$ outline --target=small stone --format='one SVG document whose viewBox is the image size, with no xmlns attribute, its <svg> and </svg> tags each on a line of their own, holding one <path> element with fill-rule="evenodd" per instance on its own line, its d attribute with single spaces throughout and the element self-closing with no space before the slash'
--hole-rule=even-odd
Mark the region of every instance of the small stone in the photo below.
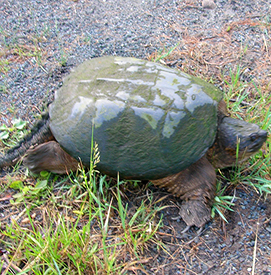
<svg viewBox="0 0 271 275">
<path fill-rule="evenodd" d="M 24 218 L 21 222 L 22 224 L 26 224 L 31 222 L 30 221 L 29 218 Z"/>
<path fill-rule="evenodd" d="M 213 1 L 214 0 L 203 0 L 202 3 L 202 7 L 204 8 L 213 9 L 217 6 L 216 5 Z"/>
</svg>

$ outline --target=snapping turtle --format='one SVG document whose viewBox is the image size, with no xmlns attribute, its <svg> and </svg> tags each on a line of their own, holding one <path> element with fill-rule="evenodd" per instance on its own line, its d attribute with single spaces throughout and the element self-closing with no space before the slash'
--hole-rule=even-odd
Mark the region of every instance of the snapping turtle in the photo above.
<svg viewBox="0 0 271 275">
<path fill-rule="evenodd" d="M 229 117 L 220 90 L 200 79 L 155 63 L 132 58 L 107 56 L 86 61 L 65 79 L 62 87 L 56 93 L 54 102 L 49 106 L 49 115 L 45 116 L 35 129 L 15 148 L 11 149 L 6 156 L 0 159 L 0 167 L 11 165 L 13 160 L 27 151 L 23 162 L 34 173 L 47 170 L 57 173 L 63 173 L 77 169 L 79 160 L 88 167 L 90 161 L 92 134 L 99 147 L 100 161 L 97 165 L 97 169 L 106 174 L 115 177 L 118 172 L 121 178 L 151 180 L 155 185 L 166 188 L 183 200 L 180 213 L 187 225 L 201 227 L 210 219 L 210 208 L 215 195 L 216 172 L 214 168 L 224 168 L 236 163 L 236 147 L 239 142 L 238 161 L 243 161 L 259 150 L 267 137 L 267 132 L 262 130 L 256 125 Z M 35 145 L 34 149 L 29 147 Z"/>
</svg>

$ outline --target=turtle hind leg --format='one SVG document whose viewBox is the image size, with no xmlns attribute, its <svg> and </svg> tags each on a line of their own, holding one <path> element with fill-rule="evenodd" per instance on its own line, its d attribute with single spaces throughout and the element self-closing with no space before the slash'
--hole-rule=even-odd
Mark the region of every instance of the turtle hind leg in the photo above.
<svg viewBox="0 0 271 275">
<path fill-rule="evenodd" d="M 78 161 L 77 161 L 64 151 L 56 141 L 50 141 L 39 145 L 34 148 L 27 151 L 23 162 L 25 166 L 27 166 L 31 172 L 36 173 L 43 171 L 48 171 L 59 174 L 63 174 L 68 173 L 71 171 L 76 171 L 78 167 Z"/>
<path fill-rule="evenodd" d="M 207 222 L 211 219 L 211 207 L 215 196 L 216 184 L 216 174 L 214 168 L 205 156 L 199 160 L 195 163 L 186 169 L 177 174 L 161 179 L 152 181 L 154 185 L 167 188 L 169 192 L 173 193 L 174 195 L 178 196 L 182 199 L 182 203 L 180 211 L 180 214 L 182 218 L 188 226 L 193 226 L 202 227 Z"/>
</svg>

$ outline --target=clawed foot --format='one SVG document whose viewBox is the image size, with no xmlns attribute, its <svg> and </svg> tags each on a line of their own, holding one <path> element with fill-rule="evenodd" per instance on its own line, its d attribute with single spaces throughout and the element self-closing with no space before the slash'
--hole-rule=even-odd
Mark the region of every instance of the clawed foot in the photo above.
<svg viewBox="0 0 271 275">
<path fill-rule="evenodd" d="M 199 227 L 201 231 L 203 227 L 211 218 L 211 208 L 206 205 L 203 200 L 187 200 L 189 201 L 184 201 L 181 206 L 181 208 L 179 214 L 184 221 L 187 225 L 187 227 L 181 232 L 184 233 L 188 231 L 190 227 L 194 226 Z"/>
<path fill-rule="evenodd" d="M 174 220 L 181 218 L 184 220 L 187 225 L 185 229 L 181 231 L 182 234 L 186 233 L 191 227 L 195 226 L 199 228 L 196 233 L 196 237 L 192 239 L 189 243 L 193 241 L 193 240 L 201 235 L 204 231 L 205 224 L 211 219 L 211 210 L 203 201 L 197 200 L 187 200 L 189 201 L 184 201 L 181 206 L 178 217 L 171 218 Z"/>
<path fill-rule="evenodd" d="M 191 226 L 190 227 L 194 225 L 200 228 L 202 228 L 211 218 L 211 208 L 206 205 L 203 200 L 189 200 L 183 202 L 179 213 L 182 218 L 187 225 L 187 226 Z"/>
<path fill-rule="evenodd" d="M 215 169 L 205 156 L 199 160 L 195 163 L 177 174 L 169 176 L 165 178 L 159 180 L 155 180 L 154 184 L 161 187 L 165 187 L 171 192 L 180 198 L 182 201 L 179 214 L 184 221 L 188 226 L 195 226 L 201 229 L 211 218 L 211 205 L 213 201 L 215 196 L 216 184 L 216 176 Z M 189 228 L 183 231 L 186 232 Z"/>
</svg>

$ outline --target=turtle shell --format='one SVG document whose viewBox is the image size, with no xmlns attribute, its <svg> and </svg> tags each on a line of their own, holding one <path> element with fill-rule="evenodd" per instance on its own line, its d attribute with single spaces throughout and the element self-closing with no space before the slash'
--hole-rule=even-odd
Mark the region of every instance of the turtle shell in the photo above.
<svg viewBox="0 0 271 275">
<path fill-rule="evenodd" d="M 156 63 L 138 59 L 112 56 L 90 59 L 78 67 L 65 79 L 62 87 L 56 92 L 54 101 L 50 107 L 50 127 L 53 134 L 64 150 L 87 166 L 90 164 L 91 145 L 93 140 L 97 143 L 101 161 L 97 164 L 97 169 L 110 176 L 116 176 L 119 172 L 120 178 L 143 179 L 158 179 L 177 173 L 194 163 L 203 156 L 214 141 L 217 129 L 217 106 L 222 97 L 222 93 L 212 85 L 198 78 L 186 74 L 178 70 L 169 68 Z"/>
</svg>

